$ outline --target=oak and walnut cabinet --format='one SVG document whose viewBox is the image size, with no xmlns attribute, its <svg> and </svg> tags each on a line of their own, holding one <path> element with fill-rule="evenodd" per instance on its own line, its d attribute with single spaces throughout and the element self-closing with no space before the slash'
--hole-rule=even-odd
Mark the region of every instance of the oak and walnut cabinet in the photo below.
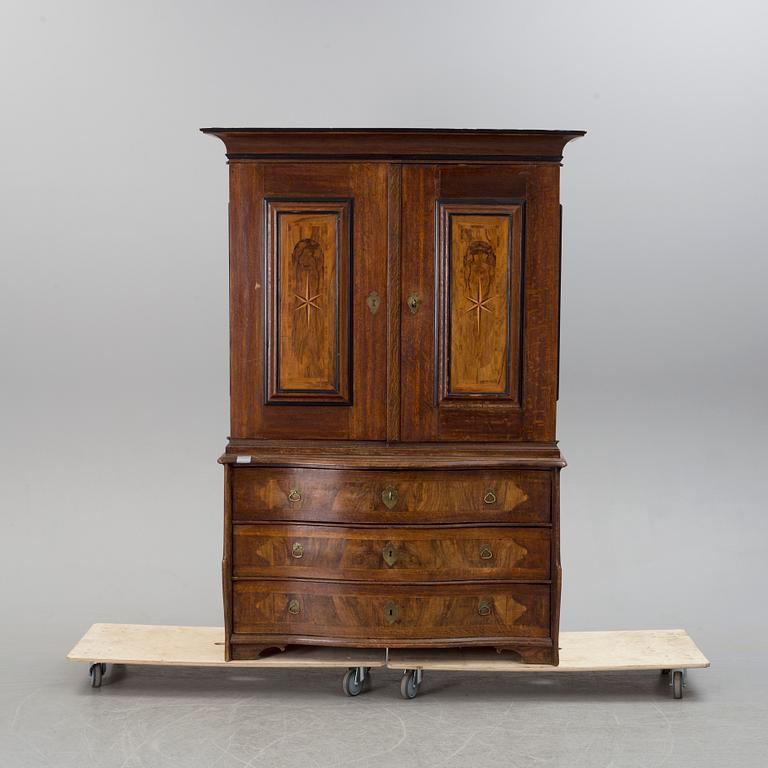
<svg viewBox="0 0 768 768">
<path fill-rule="evenodd" d="M 559 551 L 559 473 L 564 464 L 555 437 L 559 352 L 560 246 L 559 174 L 564 145 L 582 131 L 297 129 L 210 129 L 226 146 L 230 177 L 231 435 L 224 454 L 225 492 L 223 576 L 227 659 L 248 659 L 292 643 L 367 647 L 488 646 L 518 654 L 522 661 L 557 664 L 561 573 Z"/>
</svg>

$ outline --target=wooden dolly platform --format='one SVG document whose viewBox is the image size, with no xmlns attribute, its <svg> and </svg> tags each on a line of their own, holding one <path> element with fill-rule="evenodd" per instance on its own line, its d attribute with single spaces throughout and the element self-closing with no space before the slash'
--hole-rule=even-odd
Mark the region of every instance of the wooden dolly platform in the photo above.
<svg viewBox="0 0 768 768">
<path fill-rule="evenodd" d="M 670 681 L 674 698 L 682 698 L 688 669 L 709 667 L 710 663 L 684 630 L 658 630 L 579 632 L 561 632 L 560 666 L 521 664 L 490 649 L 363 649 L 328 647 L 291 646 L 284 652 L 256 660 L 225 662 L 224 657 L 224 629 L 219 627 L 191 627 L 119 624 L 94 624 L 66 657 L 71 660 L 90 663 L 89 670 L 93 687 L 100 687 L 108 664 L 200 667 L 285 668 L 347 668 L 342 682 L 345 693 L 354 696 L 362 691 L 371 668 L 403 669 L 400 691 L 404 698 L 415 698 L 425 670 L 530 673 L 561 673 L 594 671 L 659 670 L 664 674 L 671 674 Z"/>
</svg>

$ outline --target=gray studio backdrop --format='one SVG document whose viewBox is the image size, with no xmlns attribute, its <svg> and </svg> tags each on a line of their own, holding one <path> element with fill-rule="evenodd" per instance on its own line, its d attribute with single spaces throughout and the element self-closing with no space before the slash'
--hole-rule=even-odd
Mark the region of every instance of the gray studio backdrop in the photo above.
<svg viewBox="0 0 768 768">
<path fill-rule="evenodd" d="M 4 2 L 0 11 L 0 152 L 0 410 L 0 578 L 6 675 L 19 679 L 26 661 L 53 667 L 92 621 L 219 625 L 222 471 L 216 463 L 228 429 L 227 172 L 222 144 L 196 130 L 207 125 L 455 127 L 587 129 L 588 136 L 567 146 L 562 177 L 564 248 L 560 441 L 570 465 L 563 475 L 562 500 L 564 584 L 562 626 L 567 629 L 686 627 L 714 660 L 758 654 L 768 626 L 760 606 L 766 577 L 766 277 L 766 17 L 761 2 L 404 2 Z"/>
</svg>

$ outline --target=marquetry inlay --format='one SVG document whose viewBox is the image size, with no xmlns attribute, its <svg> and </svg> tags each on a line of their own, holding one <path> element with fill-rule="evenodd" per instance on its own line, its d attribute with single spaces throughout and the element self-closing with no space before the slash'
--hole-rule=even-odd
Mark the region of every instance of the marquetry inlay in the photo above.
<svg viewBox="0 0 768 768">
<path fill-rule="evenodd" d="M 296 306 L 295 311 L 299 312 L 306 309 L 306 324 L 309 325 L 310 319 L 310 315 L 312 308 L 320 310 L 320 306 L 314 302 L 323 294 L 320 293 L 310 296 L 309 280 L 309 276 L 307 275 L 305 283 L 304 295 L 294 294 L 296 299 L 298 300 L 298 306 Z"/>
<path fill-rule="evenodd" d="M 478 334 L 480 332 L 481 324 L 481 318 L 482 312 L 492 313 L 493 309 L 488 307 L 487 304 L 495 299 L 495 296 L 488 296 L 483 299 L 482 292 L 482 286 L 479 281 L 477 284 L 477 297 L 475 298 L 468 296 L 464 297 L 469 301 L 470 306 L 464 310 L 465 313 L 476 312 L 476 321 Z"/>
<path fill-rule="evenodd" d="M 443 345 L 441 352 L 440 388 L 443 398 L 470 398 L 477 401 L 486 398 L 516 399 L 519 364 L 521 245 L 521 206 L 514 203 L 476 203 L 443 203 L 439 206 L 441 266 Z"/>
<path fill-rule="evenodd" d="M 275 201 L 268 202 L 270 229 L 268 260 L 270 305 L 268 325 L 270 402 L 349 402 L 349 271 L 350 265 L 349 206 L 346 201 Z"/>
</svg>

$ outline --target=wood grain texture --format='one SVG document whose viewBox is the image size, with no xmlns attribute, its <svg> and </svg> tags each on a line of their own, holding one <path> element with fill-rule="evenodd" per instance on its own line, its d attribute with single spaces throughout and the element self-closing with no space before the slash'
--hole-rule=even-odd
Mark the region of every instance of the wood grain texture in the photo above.
<svg viewBox="0 0 768 768">
<path fill-rule="evenodd" d="M 401 272 L 401 221 L 402 199 L 402 166 L 398 164 L 389 164 L 388 169 L 388 286 L 387 363 L 387 442 L 399 442 L 401 413 L 400 404 L 401 381 L 400 360 L 400 313 L 399 298 L 401 290 L 400 276 Z"/>
<path fill-rule="evenodd" d="M 351 200 L 333 201 L 320 199 L 312 201 L 268 200 L 266 202 L 267 232 L 266 287 L 268 403 L 349 403 L 351 398 L 350 383 L 351 350 L 350 345 L 350 323 L 351 317 L 349 280 L 351 265 L 350 242 Z"/>
<path fill-rule="evenodd" d="M 584 132 L 363 129 L 252 129 L 207 129 L 225 142 L 230 165 L 231 431 L 225 454 L 225 542 L 223 566 L 227 659 L 244 660 L 290 644 L 376 646 L 489 645 L 531 663 L 558 663 L 560 583 L 559 471 L 565 464 L 556 442 L 555 419 L 558 375 L 560 250 L 559 165 L 564 145 Z"/>
<path fill-rule="evenodd" d="M 225 629 L 220 627 L 96 623 L 92 625 L 67 655 L 68 660 L 88 663 L 99 662 L 130 665 L 182 667 L 325 668 L 348 668 L 352 666 L 383 667 L 387 664 L 384 650 L 329 647 L 294 646 L 288 648 L 282 653 L 251 660 L 225 659 Z"/>
<path fill-rule="evenodd" d="M 490 649 L 474 648 L 445 650 L 439 649 L 426 649 L 415 651 L 400 649 L 391 651 L 388 656 L 388 667 L 395 669 L 411 669 L 415 668 L 452 671 L 505 672 L 556 672 L 560 673 L 602 671 L 708 668 L 711 664 L 684 629 L 661 629 L 656 630 L 600 631 L 567 631 L 560 634 L 560 657 L 558 666 L 520 664 Z"/>
<path fill-rule="evenodd" d="M 385 164 L 324 164 L 309 167 L 303 164 L 275 163 L 239 164 L 230 165 L 231 393 L 231 436 L 236 439 L 295 438 L 384 440 L 386 436 L 386 345 L 379 342 L 386 335 L 386 313 L 371 314 L 365 305 L 369 291 L 376 289 L 385 305 L 387 300 L 387 269 L 386 258 L 387 238 L 386 209 L 378 203 L 386 198 L 387 170 Z M 319 198 L 349 201 L 351 227 L 349 321 L 337 324 L 341 335 L 337 348 L 343 357 L 348 346 L 343 331 L 349 325 L 351 337 L 349 393 L 342 384 L 339 395 L 319 394 L 318 399 L 339 401 L 310 404 L 277 403 L 266 389 L 267 339 L 275 340 L 281 333 L 273 302 L 267 316 L 264 297 L 277 285 L 268 272 L 269 234 L 265 225 L 267 200 L 277 210 L 279 200 L 285 200 L 293 210 L 301 199 L 312 200 L 315 208 Z M 329 367 L 329 346 L 317 347 L 310 334 L 303 342 L 312 345 L 288 366 L 296 375 L 318 350 L 325 355 L 321 367 Z M 288 336 L 302 324 L 282 328 Z M 296 298 L 286 295 L 294 315 Z M 293 293 L 302 295 L 306 284 L 299 284 Z M 339 367 L 341 373 L 348 367 L 342 358 Z M 310 320 L 319 311 L 310 306 Z M 309 394 L 294 393 L 305 401 Z M 340 289 L 346 277 L 339 273 Z M 309 257 L 305 249 L 297 258 Z M 290 249 L 286 256 L 290 261 L 294 252 Z M 330 339 L 330 325 L 324 331 Z"/>
<path fill-rule="evenodd" d="M 680 669 L 701 669 L 710 667 L 710 662 L 687 632 L 681 629 L 561 632 L 561 657 L 559 666 L 522 664 L 489 648 L 416 649 L 398 648 L 391 651 L 386 660 L 384 652 L 370 649 L 299 646 L 289 646 L 285 653 L 259 659 L 226 662 L 223 653 L 225 632 L 222 627 L 176 626 L 97 623 L 93 624 L 67 655 L 68 660 L 83 663 L 102 661 L 106 663 L 190 667 L 252 667 L 257 668 L 312 667 L 345 668 L 358 665 L 399 669 L 414 669 L 476 672 L 530 673 L 657 670 L 665 668 Z"/>
<path fill-rule="evenodd" d="M 330 526 L 278 525 L 234 525 L 233 573 L 235 577 L 294 578 L 396 582 L 412 582 L 484 580 L 518 580 L 547 581 L 550 575 L 550 531 L 545 528 L 504 528 L 494 527 L 453 529 L 449 528 L 404 528 L 366 529 Z"/>
<path fill-rule="evenodd" d="M 441 400 L 466 397 L 476 403 L 498 402 L 501 397 L 518 405 L 521 366 L 519 357 L 522 320 L 522 307 L 520 290 L 522 271 L 521 263 L 523 206 L 519 204 L 498 204 L 482 205 L 439 203 L 438 286 L 440 301 L 436 344 L 440 355 L 439 368 Z"/>
<path fill-rule="evenodd" d="M 406 642 L 416 645 L 421 641 L 435 643 L 490 638 L 490 644 L 512 638 L 547 638 L 549 634 L 549 587 L 545 585 L 504 583 L 429 585 L 399 584 L 394 592 L 391 585 L 296 580 L 292 581 L 273 581 L 239 580 L 234 583 L 234 642 L 255 642 L 249 635 L 259 635 L 265 643 L 271 633 L 282 636 L 315 636 L 331 638 L 343 645 L 343 640 L 352 640 L 370 647 Z"/>
<path fill-rule="evenodd" d="M 289 441 L 231 439 L 227 451 L 219 460 L 222 464 L 242 463 L 257 466 L 289 466 L 332 469 L 487 469 L 496 468 L 536 469 L 563 468 L 566 464 L 556 443 L 400 443 L 380 444 L 368 442 L 346 441 L 342 442 L 295 440 Z"/>
<path fill-rule="evenodd" d="M 446 472 L 439 471 L 409 472 L 318 470 L 298 468 L 265 469 L 237 467 L 232 472 L 233 496 L 233 519 L 240 522 L 277 521 L 384 524 L 509 523 L 549 523 L 551 516 L 551 474 L 546 471 L 483 470 Z M 391 487 L 397 492 L 396 502 L 389 508 L 381 495 Z M 494 501 L 484 501 L 490 491 Z"/>
<path fill-rule="evenodd" d="M 402 307 L 402 412 L 414 414 L 403 427 L 402 438 L 409 441 L 554 441 L 556 380 L 559 200 L 557 168 L 531 165 L 497 166 L 408 165 L 403 169 L 403 253 L 427 253 L 442 242 L 442 258 L 403 259 L 402 292 L 420 296 L 422 302 L 415 314 Z M 448 278 L 452 234 L 461 237 L 461 217 L 454 228 L 450 223 L 452 213 L 499 212 L 505 201 L 515 200 L 518 209 L 507 209 L 513 218 L 511 229 L 522 234 L 519 248 L 513 236 L 508 307 L 517 309 L 507 313 L 509 346 L 503 346 L 505 336 L 489 332 L 489 338 L 479 343 L 483 319 L 492 317 L 490 302 L 474 312 L 473 320 L 482 315 L 480 331 L 463 323 L 460 314 L 473 305 L 463 292 L 452 298 Z M 468 376 L 482 365 L 478 353 L 495 360 L 495 365 L 485 361 L 490 374 L 500 371 L 499 352 L 502 348 L 509 352 L 510 372 L 507 399 L 478 394 L 463 400 L 455 394 L 449 398 L 449 372 L 462 374 L 465 391 L 474 386 Z M 442 239 L 436 231 L 435 209 L 444 206 Z M 447 327 L 458 320 L 458 340 L 453 349 Z M 480 258 L 466 253 L 468 244 L 458 249 L 458 257 L 477 262 Z M 479 240 L 492 233 L 475 224 Z M 484 290 L 483 283 L 475 281 L 471 290 Z M 444 296 L 442 306 L 435 307 L 435 297 Z M 494 278 L 493 291 L 501 290 Z M 515 285 L 515 275 L 519 275 L 520 286 Z M 489 297 L 481 293 L 480 304 Z M 462 218 L 467 226 L 473 219 Z"/>
<path fill-rule="evenodd" d="M 313 129 L 215 128 L 200 129 L 205 133 L 217 136 L 225 143 L 228 157 L 232 160 L 242 160 L 263 158 L 314 159 L 364 159 L 428 161 L 438 159 L 462 161 L 481 158 L 512 161 L 533 160 L 543 163 L 560 163 L 564 146 L 571 140 L 584 135 L 585 131 L 405 129 Z"/>
<path fill-rule="evenodd" d="M 225 627 L 227 637 L 231 636 L 232 630 L 232 612 L 233 542 L 232 495 L 232 483 L 231 474 L 233 469 L 225 464 L 224 471 L 224 519 L 223 542 L 222 571 L 222 587 Z M 227 661 L 231 659 L 231 648 L 227 642 L 225 656 Z"/>
</svg>

